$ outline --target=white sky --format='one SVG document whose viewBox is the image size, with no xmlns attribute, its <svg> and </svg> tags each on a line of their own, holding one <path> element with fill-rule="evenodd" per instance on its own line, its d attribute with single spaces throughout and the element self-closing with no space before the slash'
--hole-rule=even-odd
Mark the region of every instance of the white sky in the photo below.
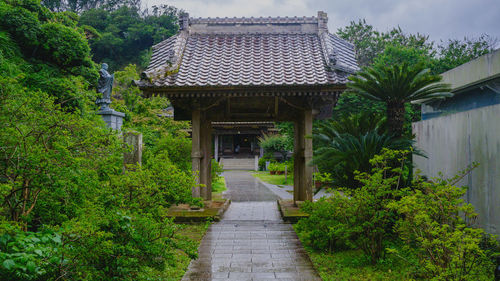
<svg viewBox="0 0 500 281">
<path fill-rule="evenodd" d="M 335 33 L 338 28 L 348 25 L 350 21 L 356 21 L 361 18 L 365 18 L 368 24 L 374 25 L 377 30 L 384 31 L 399 25 L 406 32 L 428 34 L 433 41 L 446 40 L 452 38 L 462 39 L 465 35 L 476 37 L 484 33 L 500 39 L 500 0 L 362 0 L 168 0 L 143 0 L 146 5 L 168 4 L 187 11 L 191 17 L 236 17 L 283 16 L 315 16 L 320 9 L 328 13 L 330 32 Z"/>
</svg>

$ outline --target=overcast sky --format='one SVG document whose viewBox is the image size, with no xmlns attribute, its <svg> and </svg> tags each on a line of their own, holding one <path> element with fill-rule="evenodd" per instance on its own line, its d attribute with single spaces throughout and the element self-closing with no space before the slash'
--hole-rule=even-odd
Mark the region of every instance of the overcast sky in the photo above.
<svg viewBox="0 0 500 281">
<path fill-rule="evenodd" d="M 313 16 L 320 10 L 327 12 L 329 19 L 329 29 L 333 34 L 340 27 L 348 25 L 350 21 L 365 18 L 369 24 L 374 25 L 379 31 L 386 31 L 391 28 L 399 25 L 405 32 L 412 33 L 418 32 L 429 35 L 435 41 L 471 36 L 476 37 L 484 33 L 500 39 L 500 0 L 362 0 L 167 0 L 142 0 L 150 5 L 167 4 L 187 11 L 191 17 L 214 17 L 287 16 Z"/>
</svg>

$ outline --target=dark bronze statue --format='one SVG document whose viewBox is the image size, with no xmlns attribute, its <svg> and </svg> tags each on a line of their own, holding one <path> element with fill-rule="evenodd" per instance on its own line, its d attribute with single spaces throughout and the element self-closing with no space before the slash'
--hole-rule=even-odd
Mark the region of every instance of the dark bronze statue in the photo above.
<svg viewBox="0 0 500 281">
<path fill-rule="evenodd" d="M 101 68 L 99 71 L 100 77 L 98 81 L 97 90 L 97 92 L 102 94 L 102 97 L 97 100 L 96 103 L 97 104 L 101 106 L 101 110 L 105 110 L 109 109 L 109 105 L 111 102 L 111 96 L 114 78 L 114 74 L 110 74 L 107 70 L 109 66 L 105 63 L 103 63 Z"/>
</svg>

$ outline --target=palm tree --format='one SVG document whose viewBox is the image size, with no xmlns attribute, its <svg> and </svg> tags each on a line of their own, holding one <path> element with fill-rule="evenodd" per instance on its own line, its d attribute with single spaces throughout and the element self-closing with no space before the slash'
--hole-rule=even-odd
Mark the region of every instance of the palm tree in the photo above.
<svg viewBox="0 0 500 281">
<path fill-rule="evenodd" d="M 350 77 L 351 82 L 347 84 L 348 88 L 353 92 L 372 100 L 385 102 L 387 107 L 387 124 L 389 132 L 398 137 L 402 137 L 405 114 L 405 103 L 410 102 L 423 102 L 434 99 L 452 96 L 449 84 L 439 83 L 443 78 L 438 75 L 433 75 L 429 73 L 429 69 L 424 69 L 422 65 L 410 66 L 406 63 L 389 66 L 370 67 Z"/>
<path fill-rule="evenodd" d="M 335 186 L 339 186 L 353 188 L 359 187 L 359 183 L 355 179 L 355 171 L 368 172 L 373 168 L 369 160 L 381 153 L 384 148 L 396 150 L 405 150 L 410 148 L 413 142 L 412 140 L 405 138 L 395 138 L 394 136 L 379 132 L 377 128 L 355 135 L 348 132 L 340 133 L 333 128 L 331 123 L 326 123 L 321 133 L 314 134 L 313 137 L 320 145 L 316 148 L 311 165 L 317 165 L 321 170 L 330 172 L 333 176 Z"/>
</svg>

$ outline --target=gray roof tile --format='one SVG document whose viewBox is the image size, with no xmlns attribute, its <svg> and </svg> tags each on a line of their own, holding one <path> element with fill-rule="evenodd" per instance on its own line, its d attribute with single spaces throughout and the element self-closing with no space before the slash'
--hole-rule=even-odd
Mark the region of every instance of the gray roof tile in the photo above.
<svg viewBox="0 0 500 281">
<path fill-rule="evenodd" d="M 191 24 L 197 24 L 214 26 L 221 25 L 224 32 L 217 33 L 212 30 L 203 34 L 203 28 L 198 28 L 196 33 L 182 30 L 176 35 L 154 46 L 150 64 L 138 83 L 142 88 L 155 87 L 163 87 L 239 86 L 304 85 L 331 85 L 346 84 L 348 75 L 358 70 L 353 45 L 327 32 L 310 32 L 311 26 L 315 27 L 318 20 L 314 17 L 292 18 L 241 18 L 189 19 Z M 237 33 L 238 25 L 248 26 L 253 24 L 258 25 L 257 32 Z M 296 25 L 309 25 L 299 30 Z M 280 25 L 277 29 L 272 29 L 273 24 Z M 286 26 L 290 25 L 289 31 Z"/>
</svg>

